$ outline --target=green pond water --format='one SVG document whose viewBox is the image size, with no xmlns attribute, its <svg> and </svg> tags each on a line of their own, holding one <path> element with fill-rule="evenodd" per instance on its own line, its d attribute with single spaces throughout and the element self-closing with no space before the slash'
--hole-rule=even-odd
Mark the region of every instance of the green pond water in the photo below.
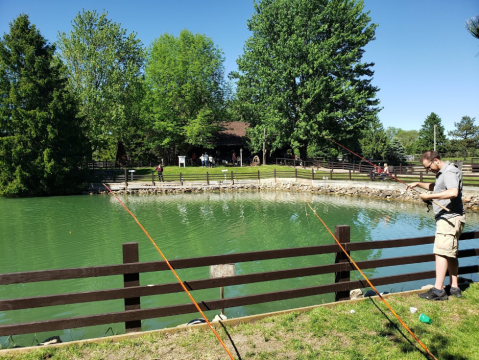
<svg viewBox="0 0 479 360">
<path fill-rule="evenodd" d="M 306 205 L 304 199 L 308 200 L 333 232 L 335 225 L 349 225 L 351 229 L 351 241 L 356 242 L 403 238 L 433 235 L 435 228 L 432 212 L 426 214 L 425 206 L 419 204 L 383 201 L 328 195 L 305 195 L 283 192 L 245 192 L 171 195 L 121 195 L 122 199 L 150 234 L 168 259 L 195 257 L 284 248 L 331 244 L 335 241 Z M 0 272 L 5 273 L 116 264 L 122 263 L 122 243 L 135 241 L 139 243 L 140 261 L 160 261 L 159 255 L 148 239 L 130 216 L 111 195 L 18 199 L 0 199 Z M 0 286 L 0 299 L 38 296 L 61 293 L 90 291 L 123 287 L 123 276 L 83 279 Z M 123 300 L 110 301 L 0 312 L 0 325 L 122 311 Z M 120 323 L 93 327 L 0 338 L 0 346 L 29 346 L 50 336 L 60 335 L 63 341 L 68 341 L 124 333 L 124 325 Z M 225 298 L 329 283 L 334 281 L 333 274 L 315 276 L 229 287 L 225 288 Z M 293 258 L 236 264 L 236 274 L 243 274 L 333 263 L 333 254 Z M 311 305 L 333 301 L 333 294 L 328 294 L 284 301 L 226 309 L 225 314 L 230 318 Z M 356 261 L 428 253 L 432 253 L 432 245 L 358 252 L 353 252 L 352 256 Z M 143 330 L 173 327 L 199 317 L 199 313 L 146 320 L 142 322 Z M 186 294 L 169 294 L 142 298 L 142 309 L 190 302 Z M 420 264 L 367 270 L 366 275 L 373 277 L 435 269 L 433 263 Z M 176 281 L 171 273 L 166 272 L 141 274 L 140 285 L 168 283 Z M 209 267 L 178 270 L 179 275 L 184 281 L 209 278 Z M 379 287 L 380 291 L 400 291 L 419 288 L 433 280 L 425 280 Z M 219 298 L 219 289 L 211 289 L 191 292 L 197 301 Z M 468 214 L 465 231 L 479 230 L 479 214 Z M 460 249 L 479 247 L 479 239 L 460 242 Z M 460 261 L 461 266 L 477 264 L 477 258 L 467 258 Z M 211 311 L 206 313 L 211 320 L 219 311 Z M 476 281 L 477 273 L 466 276 Z"/>
</svg>

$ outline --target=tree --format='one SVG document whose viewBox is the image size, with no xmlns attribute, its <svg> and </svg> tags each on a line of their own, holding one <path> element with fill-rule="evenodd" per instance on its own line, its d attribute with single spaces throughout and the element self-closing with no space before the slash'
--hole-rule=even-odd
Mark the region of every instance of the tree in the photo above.
<svg viewBox="0 0 479 360">
<path fill-rule="evenodd" d="M 419 132 L 416 130 L 405 130 L 399 129 L 399 130 L 395 136 L 401 143 L 404 147 L 406 153 L 409 154 L 413 154 L 416 152 L 415 143 L 419 136 Z"/>
<path fill-rule="evenodd" d="M 467 30 L 471 35 L 477 39 L 479 39 L 479 15 L 477 16 L 472 18 L 466 21 L 465 26 Z"/>
<path fill-rule="evenodd" d="M 49 45 L 34 25 L 30 23 L 27 15 L 20 15 L 10 25 L 10 33 L 4 35 L 0 43 L 0 194 L 7 196 L 49 195 L 75 193 L 79 191 L 86 174 L 81 169 L 84 162 L 86 140 L 80 127 L 81 120 L 77 115 L 77 105 L 72 95 L 68 92 L 64 66 L 54 56 L 55 46 Z"/>
<path fill-rule="evenodd" d="M 362 131 L 359 141 L 361 147 L 361 151 L 364 157 L 368 158 L 377 159 L 382 159 L 385 157 L 388 146 L 388 136 L 379 120 L 377 120 L 369 124 L 368 128 Z"/>
<path fill-rule="evenodd" d="M 419 132 L 418 140 L 416 142 L 416 150 L 420 153 L 425 151 L 434 149 L 434 125 L 436 125 L 436 151 L 443 154 L 446 150 L 447 143 L 447 139 L 444 133 L 444 127 L 442 126 L 441 119 L 438 115 L 432 112 L 426 119 Z"/>
<path fill-rule="evenodd" d="M 149 51 L 145 73 L 146 94 L 143 111 L 144 116 L 147 120 L 149 129 L 148 140 L 151 146 L 159 151 L 163 149 L 187 148 L 193 146 L 200 146 L 208 148 L 214 147 L 214 139 L 219 129 L 219 122 L 227 120 L 226 103 L 230 88 L 224 78 L 224 61 L 223 52 L 213 43 L 212 39 L 200 34 L 193 34 L 187 30 L 182 30 L 178 38 L 166 33 L 155 39 Z"/>
<path fill-rule="evenodd" d="M 70 88 L 79 100 L 81 115 L 85 118 L 84 127 L 91 146 L 91 152 L 102 151 L 111 148 L 116 149 L 116 144 L 120 141 L 128 143 L 129 127 L 138 119 L 142 92 L 141 72 L 144 61 L 144 51 L 140 40 L 136 39 L 136 33 L 131 33 L 127 35 L 127 31 L 107 18 L 106 11 L 100 15 L 95 11 L 91 12 L 82 10 L 72 21 L 73 30 L 69 34 L 59 33 L 59 48 L 61 52 L 61 57 L 68 67 L 69 82 Z"/>
<path fill-rule="evenodd" d="M 355 142 L 360 132 L 370 122 L 374 121 L 379 110 L 376 106 L 380 103 L 375 97 L 378 88 L 371 85 L 373 63 L 361 62 L 365 45 L 374 38 L 376 25 L 372 23 L 367 13 L 363 13 L 364 3 L 351 0 L 264 0 L 254 4 L 256 11 L 248 22 L 248 29 L 253 33 L 244 46 L 245 52 L 237 61 L 239 72 L 234 72 L 230 75 L 237 80 L 237 94 L 244 120 L 250 122 L 252 137 L 258 140 L 265 127 L 267 138 L 274 139 L 267 145 L 273 150 L 286 147 L 299 149 L 301 157 L 305 159 L 308 145 L 321 148 L 329 142 L 322 135 L 327 135 L 346 145 Z M 259 151 L 259 140 L 252 144 L 254 151 Z"/>
<path fill-rule="evenodd" d="M 468 150 L 474 152 L 479 146 L 479 126 L 474 126 L 475 119 L 468 116 L 463 116 L 460 122 L 454 122 L 456 129 L 448 132 L 448 135 L 456 140 L 456 143 L 466 158 Z"/>
<path fill-rule="evenodd" d="M 395 137 L 396 137 L 399 132 L 402 131 L 400 128 L 392 127 L 387 127 L 385 131 L 388 137 L 388 141 L 389 139 L 390 141 Z"/>
<path fill-rule="evenodd" d="M 389 142 L 386 153 L 386 157 L 391 164 L 398 164 L 406 161 L 406 154 L 405 149 L 403 145 L 398 138 L 394 138 Z"/>
</svg>

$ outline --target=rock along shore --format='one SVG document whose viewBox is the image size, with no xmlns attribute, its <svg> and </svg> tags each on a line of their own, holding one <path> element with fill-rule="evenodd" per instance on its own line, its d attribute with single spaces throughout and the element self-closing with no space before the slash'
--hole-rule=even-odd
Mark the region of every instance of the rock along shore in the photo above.
<svg viewBox="0 0 479 360">
<path fill-rule="evenodd" d="M 124 183 L 115 183 L 107 184 L 113 191 L 130 194 L 169 194 L 188 193 L 221 192 L 262 191 L 278 191 L 301 192 L 344 196 L 365 197 L 373 199 L 420 202 L 419 193 L 406 189 L 405 185 L 400 183 L 385 181 L 368 182 L 332 180 L 276 179 L 264 179 L 260 180 L 240 180 L 233 183 L 229 181 L 220 182 L 216 181 L 209 184 L 189 183 L 182 185 L 178 183 L 143 183 L 139 182 L 129 183 L 126 189 Z M 466 212 L 479 212 L 479 189 L 475 187 L 464 187 L 463 192 L 463 201 Z M 108 192 L 102 184 L 90 184 L 85 194 L 107 194 Z"/>
</svg>

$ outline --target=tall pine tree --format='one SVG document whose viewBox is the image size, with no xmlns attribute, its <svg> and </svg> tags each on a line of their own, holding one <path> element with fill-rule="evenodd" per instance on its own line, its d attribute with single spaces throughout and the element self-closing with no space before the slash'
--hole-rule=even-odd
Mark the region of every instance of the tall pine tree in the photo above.
<svg viewBox="0 0 479 360">
<path fill-rule="evenodd" d="M 448 142 L 444 132 L 444 127 L 442 126 L 441 119 L 438 115 L 433 112 L 426 118 L 419 132 L 419 136 L 416 142 L 416 149 L 419 153 L 423 153 L 424 151 L 433 150 L 434 148 L 434 125 L 436 125 L 436 151 L 440 153 L 444 153 L 447 149 L 446 147 Z"/>
<path fill-rule="evenodd" d="M 81 168 L 83 162 L 86 142 L 81 130 L 75 99 L 66 89 L 66 82 L 63 65 L 54 58 L 55 47 L 47 42 L 26 15 L 20 15 L 10 25 L 10 33 L 4 35 L 0 43 L 0 194 L 7 196 L 19 196 L 65 194 L 75 193 L 80 190 L 85 173 Z"/>
<path fill-rule="evenodd" d="M 388 146 L 389 139 L 387 134 L 383 127 L 382 123 L 377 119 L 370 124 L 366 129 L 362 131 L 359 141 L 361 147 L 361 151 L 363 155 L 367 158 L 378 159 L 384 159 Z"/>
<path fill-rule="evenodd" d="M 404 146 L 398 138 L 393 138 L 388 145 L 387 151 L 386 152 L 386 156 L 390 164 L 395 165 L 406 161 L 406 154 Z"/>
</svg>

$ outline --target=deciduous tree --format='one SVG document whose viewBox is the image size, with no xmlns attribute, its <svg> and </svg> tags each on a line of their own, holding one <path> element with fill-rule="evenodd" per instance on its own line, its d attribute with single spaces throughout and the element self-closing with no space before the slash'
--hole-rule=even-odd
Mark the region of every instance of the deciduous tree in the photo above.
<svg viewBox="0 0 479 360">
<path fill-rule="evenodd" d="M 213 43 L 212 39 L 200 34 L 194 34 L 187 30 L 183 30 L 177 38 L 172 35 L 165 33 L 154 41 L 149 51 L 145 72 L 146 94 L 143 111 L 143 115 L 149 124 L 148 140 L 153 148 L 160 149 L 176 147 L 185 148 L 193 146 L 214 147 L 213 140 L 219 128 L 219 122 L 227 120 L 226 99 L 229 92 L 229 87 L 224 78 L 224 61 L 223 52 Z"/>
<path fill-rule="evenodd" d="M 406 154 L 413 154 L 416 152 L 415 143 L 419 136 L 419 132 L 416 130 L 405 130 L 399 129 L 399 130 L 395 136 L 401 143 L 404 147 Z"/>
<path fill-rule="evenodd" d="M 80 127 L 80 119 L 77 115 L 77 103 L 67 88 L 64 66 L 54 56 L 55 46 L 48 44 L 46 40 L 29 20 L 28 15 L 20 15 L 10 25 L 10 32 L 4 35 L 0 43 L 0 194 L 10 196 L 46 195 L 74 193 L 79 191 L 86 175 L 81 168 L 84 163 L 84 156 L 87 143 Z"/>
<path fill-rule="evenodd" d="M 134 33 L 127 34 L 127 30 L 108 19 L 106 12 L 99 14 L 95 11 L 87 11 L 83 10 L 72 21 L 72 30 L 69 34 L 59 33 L 58 45 L 61 52 L 61 57 L 68 67 L 69 82 L 70 88 L 79 100 L 81 114 L 85 120 L 84 125 L 85 131 L 91 145 L 91 152 L 104 151 L 110 148 L 116 149 L 116 145 L 119 140 L 128 143 L 129 139 L 131 123 L 137 121 L 141 99 L 141 72 L 144 61 L 144 50 L 141 43 Z"/>
<path fill-rule="evenodd" d="M 376 24 L 372 23 L 368 13 L 363 12 L 364 6 L 362 1 L 346 0 L 264 0 L 254 4 L 255 12 L 248 22 L 248 29 L 253 33 L 244 46 L 244 53 L 237 61 L 239 71 L 231 74 L 237 81 L 237 93 L 244 120 L 251 123 L 252 138 L 259 139 L 265 127 L 267 137 L 274 140 L 267 146 L 272 149 L 288 147 L 299 149 L 301 157 L 305 159 L 308 145 L 321 149 L 328 141 L 322 136 L 326 134 L 346 145 L 356 142 L 360 131 L 376 118 L 379 102 L 375 97 L 378 89 L 371 84 L 374 64 L 362 61 L 365 46 L 374 39 Z M 254 151 L 259 151 L 260 141 L 252 143 Z"/>
</svg>

